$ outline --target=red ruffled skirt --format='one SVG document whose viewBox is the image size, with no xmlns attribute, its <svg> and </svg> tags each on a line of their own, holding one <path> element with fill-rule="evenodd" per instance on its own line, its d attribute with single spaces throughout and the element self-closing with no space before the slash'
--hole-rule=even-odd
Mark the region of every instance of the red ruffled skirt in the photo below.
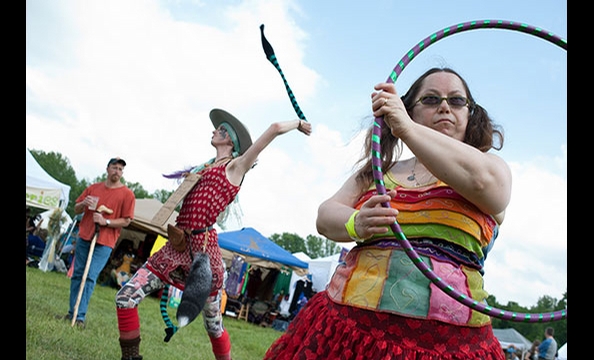
<svg viewBox="0 0 594 360">
<path fill-rule="evenodd" d="M 404 317 L 397 315 L 371 311 L 337 304 L 330 300 L 324 290 L 314 296 L 303 308 L 289 326 L 286 332 L 272 344 L 265 355 L 264 360 L 332 360 L 336 359 L 347 360 L 473 360 L 505 360 L 505 356 L 500 344 L 493 334 L 491 325 L 479 327 L 457 326 L 433 320 L 423 320 Z"/>
</svg>

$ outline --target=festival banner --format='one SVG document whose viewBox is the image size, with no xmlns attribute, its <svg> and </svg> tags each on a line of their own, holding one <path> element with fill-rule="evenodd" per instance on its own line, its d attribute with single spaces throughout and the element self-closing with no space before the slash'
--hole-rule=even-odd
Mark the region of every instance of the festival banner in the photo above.
<svg viewBox="0 0 594 360">
<path fill-rule="evenodd" d="M 26 205 L 49 210 L 54 209 L 60 207 L 61 189 L 47 189 L 31 187 L 26 187 Z"/>
</svg>

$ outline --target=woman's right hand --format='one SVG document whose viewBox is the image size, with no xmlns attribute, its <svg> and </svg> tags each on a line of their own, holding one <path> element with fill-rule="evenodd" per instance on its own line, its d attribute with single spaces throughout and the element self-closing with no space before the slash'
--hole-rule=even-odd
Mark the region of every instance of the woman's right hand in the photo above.
<svg viewBox="0 0 594 360">
<path fill-rule="evenodd" d="M 375 195 L 370 197 L 361 207 L 355 218 L 355 230 L 361 239 L 367 239 L 374 235 L 385 234 L 390 231 L 390 226 L 395 222 L 398 214 L 398 210 L 388 207 L 382 206 L 382 203 L 389 203 L 396 195 L 396 190 L 390 190 L 386 195 Z"/>
</svg>

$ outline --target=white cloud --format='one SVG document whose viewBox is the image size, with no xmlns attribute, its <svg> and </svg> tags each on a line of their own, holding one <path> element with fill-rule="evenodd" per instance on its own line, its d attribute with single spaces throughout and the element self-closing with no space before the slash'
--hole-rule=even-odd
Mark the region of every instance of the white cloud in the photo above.
<svg viewBox="0 0 594 360">
<path fill-rule="evenodd" d="M 533 163 L 510 163 L 513 178 L 512 197 L 506 212 L 506 217 L 495 245 L 486 262 L 486 270 L 485 281 L 487 290 L 496 296 L 500 303 L 514 301 L 525 306 L 535 305 L 539 297 L 548 295 L 560 300 L 567 287 L 567 179 Z M 566 169 L 566 153 L 564 163 L 558 164 Z M 536 163 L 543 164 L 542 159 L 538 159 Z M 553 162 L 559 159 L 549 159 Z"/>
</svg>

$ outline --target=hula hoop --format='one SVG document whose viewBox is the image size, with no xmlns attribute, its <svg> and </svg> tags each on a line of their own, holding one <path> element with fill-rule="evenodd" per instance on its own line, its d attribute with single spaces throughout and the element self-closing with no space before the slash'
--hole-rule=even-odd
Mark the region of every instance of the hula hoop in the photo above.
<svg viewBox="0 0 594 360">
<path fill-rule="evenodd" d="M 426 265 L 407 239 L 399 225 L 396 221 L 390 227 L 397 239 L 408 256 L 418 269 L 439 288 L 448 295 L 462 304 L 484 314 L 506 320 L 521 322 L 546 322 L 562 320 L 567 318 L 567 309 L 548 313 L 522 313 L 512 312 L 488 306 L 462 294 L 440 278 Z M 416 45 L 401 59 L 388 78 L 387 82 L 394 83 L 403 70 L 415 56 L 432 44 L 448 36 L 465 31 L 490 28 L 504 29 L 518 31 L 541 38 L 567 50 L 567 41 L 547 31 L 527 24 L 517 22 L 500 20 L 480 20 L 466 22 L 445 28 L 429 36 Z M 373 176 L 378 194 L 382 195 L 386 194 L 381 165 L 380 153 L 381 149 L 380 144 L 381 130 L 384 125 L 383 117 L 377 117 L 373 124 L 372 149 L 372 158 Z M 390 207 L 389 202 L 380 204 L 384 207 Z"/>
</svg>

